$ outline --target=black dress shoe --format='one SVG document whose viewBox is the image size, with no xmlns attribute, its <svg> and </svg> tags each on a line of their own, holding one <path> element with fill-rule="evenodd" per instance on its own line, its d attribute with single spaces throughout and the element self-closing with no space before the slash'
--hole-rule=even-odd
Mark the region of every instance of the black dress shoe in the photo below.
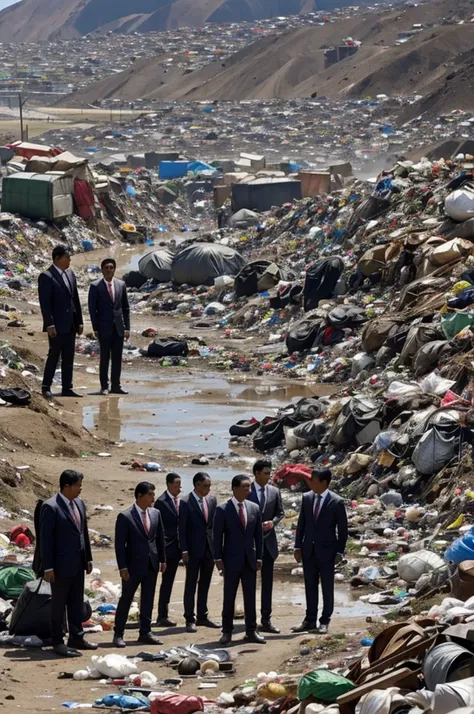
<svg viewBox="0 0 474 714">
<path fill-rule="evenodd" d="M 208 618 L 198 618 L 196 621 L 196 625 L 213 629 L 220 629 L 221 625 L 218 625 Z"/>
<path fill-rule="evenodd" d="M 261 644 L 265 644 L 266 642 L 265 638 L 257 633 L 258 632 L 250 632 L 246 634 L 244 638 L 244 642 L 250 643 Z"/>
<path fill-rule="evenodd" d="M 308 623 L 307 621 L 303 621 L 301 624 L 296 626 L 292 628 L 292 632 L 297 633 L 301 633 L 316 629 L 316 623 Z"/>
<path fill-rule="evenodd" d="M 151 633 L 141 635 L 139 636 L 138 641 L 139 643 L 151 645 L 159 645 L 163 644 L 161 640 L 150 632 Z"/>
<path fill-rule="evenodd" d="M 157 622 L 155 623 L 159 626 L 164 627 L 176 627 L 177 623 L 167 618 L 158 618 Z"/>
<path fill-rule="evenodd" d="M 231 634 L 225 633 L 224 632 L 219 640 L 218 644 L 222 646 L 227 646 L 232 643 L 232 638 Z"/>
<path fill-rule="evenodd" d="M 186 626 L 186 632 L 189 633 L 196 633 L 197 631 L 197 627 L 195 623 L 187 623 Z"/>
<path fill-rule="evenodd" d="M 118 648 L 125 648 L 126 646 L 126 644 L 123 638 L 121 637 L 114 637 L 113 640 L 113 645 Z"/>
<path fill-rule="evenodd" d="M 83 398 L 83 395 L 77 393 L 73 390 L 63 390 L 61 394 L 62 397 L 82 398 Z"/>
<path fill-rule="evenodd" d="M 67 647 L 78 650 L 98 650 L 98 644 L 89 642 L 83 638 L 76 640 L 68 640 Z"/>
<path fill-rule="evenodd" d="M 129 393 L 120 387 L 117 388 L 112 388 L 110 391 L 111 394 L 127 395 Z"/>
<path fill-rule="evenodd" d="M 272 625 L 271 621 L 266 621 L 268 622 L 262 622 L 259 628 L 258 627 L 259 631 L 269 633 L 275 634 L 279 634 L 280 633 L 280 629 Z"/>
<path fill-rule="evenodd" d="M 53 396 L 50 390 L 42 390 L 42 396 L 47 400 L 52 400 L 53 398 Z"/>
<path fill-rule="evenodd" d="M 63 643 L 64 644 L 55 645 L 52 650 L 58 655 L 62 657 L 66 657 L 71 658 L 80 657 L 83 655 L 75 649 L 73 649 Z"/>
</svg>

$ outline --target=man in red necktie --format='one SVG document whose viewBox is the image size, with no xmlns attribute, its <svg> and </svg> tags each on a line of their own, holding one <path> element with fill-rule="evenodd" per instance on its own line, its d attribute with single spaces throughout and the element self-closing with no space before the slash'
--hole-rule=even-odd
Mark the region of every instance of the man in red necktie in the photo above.
<svg viewBox="0 0 474 714">
<path fill-rule="evenodd" d="M 90 574 L 92 570 L 92 556 L 84 502 L 79 497 L 82 489 L 83 475 L 77 471 L 67 470 L 60 475 L 60 492 L 54 497 L 44 502 L 40 514 L 39 545 L 41 557 L 41 566 L 39 570 L 43 575 L 45 581 L 51 584 L 51 618 L 53 649 L 59 656 L 74 657 L 80 656 L 79 650 L 95 650 L 98 646 L 85 640 L 83 627 L 84 599 L 84 582 L 85 572 Z M 67 613 L 69 639 L 66 647 L 64 643 L 64 634 L 63 627 L 65 610 Z"/>
<path fill-rule="evenodd" d="M 215 496 L 211 494 L 211 480 L 209 474 L 205 472 L 197 472 L 193 478 L 193 491 L 185 496 L 180 503 L 179 520 L 179 538 L 183 561 L 186 567 L 186 576 L 183 602 L 187 633 L 197 633 L 197 627 L 201 626 L 213 629 L 218 629 L 219 625 L 209 618 L 208 607 L 208 595 L 214 568 L 213 545 L 213 524 L 217 501 Z"/>
<path fill-rule="evenodd" d="M 343 558 L 348 535 L 347 517 L 344 500 L 328 489 L 332 476 L 329 468 L 321 471 L 313 470 L 310 483 L 311 491 L 303 496 L 296 534 L 294 555 L 296 562 L 303 564 L 306 596 L 306 613 L 304 621 L 292 630 L 297 633 L 317 629 L 318 592 L 320 581 L 323 597 L 323 605 L 318 632 L 326 635 L 334 607 L 334 577 L 335 567 Z"/>
<path fill-rule="evenodd" d="M 126 393 L 122 388 L 120 383 L 124 340 L 128 340 L 130 335 L 130 311 L 125 283 L 115 277 L 116 263 L 114 259 L 109 258 L 102 261 L 101 266 L 103 278 L 95 281 L 90 285 L 88 305 L 93 329 L 100 346 L 100 374 L 101 394 L 108 395 L 109 385 L 109 365 L 111 361 L 111 393 L 124 395 Z"/>
<path fill-rule="evenodd" d="M 222 635 L 219 644 L 223 646 L 230 644 L 232 636 L 236 594 L 240 583 L 243 591 L 246 635 L 244 641 L 263 644 L 267 641 L 257 632 L 256 593 L 256 573 L 261 569 L 263 557 L 263 535 L 261 511 L 259 506 L 248 500 L 251 485 L 250 478 L 244 474 L 233 477 L 232 484 L 233 496 L 227 503 L 217 507 L 214 522 L 214 555 L 217 568 L 224 578 L 224 598 L 222 616 Z"/>
<path fill-rule="evenodd" d="M 138 588 L 141 587 L 139 626 L 140 626 L 138 642 L 149 645 L 161 644 L 160 640 L 151 631 L 152 613 L 158 573 L 166 571 L 165 535 L 160 512 L 153 507 L 155 500 L 155 486 L 148 482 L 140 482 L 135 489 L 135 505 L 118 515 L 115 530 L 115 545 L 116 557 L 122 583 L 122 593 L 116 610 L 113 645 L 122 649 L 126 644 L 123 638 L 130 608 Z"/>
</svg>

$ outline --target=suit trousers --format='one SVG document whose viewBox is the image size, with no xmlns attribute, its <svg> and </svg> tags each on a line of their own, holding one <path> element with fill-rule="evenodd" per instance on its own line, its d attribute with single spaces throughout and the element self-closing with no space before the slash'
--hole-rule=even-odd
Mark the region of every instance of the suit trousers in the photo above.
<svg viewBox="0 0 474 714">
<path fill-rule="evenodd" d="M 238 570 L 229 569 L 224 560 L 224 595 L 222 617 L 222 633 L 232 634 L 235 606 L 235 602 L 239 583 L 242 583 L 245 619 L 245 628 L 247 634 L 256 632 L 257 626 L 256 601 L 256 570 L 253 569 L 246 563 L 242 569 Z"/>
<path fill-rule="evenodd" d="M 84 635 L 82 620 L 84 609 L 83 605 L 84 601 L 84 582 L 85 574 L 83 569 L 77 575 L 69 577 L 64 577 L 58 576 L 55 572 L 55 582 L 51 584 L 51 618 L 52 640 L 53 646 L 64 643 L 64 615 L 67 611 L 67 617 L 69 638 L 73 640 L 83 639 Z"/>
<path fill-rule="evenodd" d="M 76 333 L 73 329 L 70 333 L 64 334 L 59 334 L 54 338 L 49 337 L 49 349 L 44 370 L 42 386 L 42 390 L 50 390 L 60 358 L 61 358 L 61 367 L 62 389 L 64 391 L 73 389 L 73 371 Z"/>
<path fill-rule="evenodd" d="M 171 559 L 167 557 L 166 565 L 167 564 L 166 570 L 162 577 L 161 588 L 160 586 L 158 605 L 158 619 L 164 619 L 168 618 L 168 610 L 173 586 L 180 559 Z"/>
<path fill-rule="evenodd" d="M 189 557 L 189 561 L 186 567 L 186 576 L 184 594 L 184 615 L 186 623 L 194 623 L 196 618 L 195 613 L 196 588 L 197 590 L 197 619 L 204 619 L 208 617 L 208 595 L 214 567 L 214 560 L 209 548 L 203 558 Z"/>
<path fill-rule="evenodd" d="M 111 361 L 111 389 L 117 389 L 120 387 L 122 364 L 122 356 L 123 352 L 124 336 L 120 336 L 114 324 L 113 330 L 110 335 L 105 336 L 99 334 L 100 356 L 100 364 L 99 369 L 101 389 L 108 389 L 109 385 L 109 365 Z"/>
<path fill-rule="evenodd" d="M 320 624 L 329 625 L 334 608 L 334 575 L 335 561 L 321 562 L 314 554 L 309 558 L 303 558 L 303 564 L 306 599 L 306 612 L 305 621 L 315 626 L 317 622 L 319 591 L 319 582 L 321 582 L 321 587 L 323 599 L 323 607 L 320 619 Z"/>
<path fill-rule="evenodd" d="M 151 630 L 152 614 L 158 574 L 150 562 L 148 566 L 148 570 L 144 575 L 140 576 L 130 574 L 129 581 L 122 581 L 122 593 L 118 603 L 115 619 L 114 632 L 116 637 L 123 637 L 124 632 L 127 621 L 130 608 L 134 599 L 138 587 L 141 587 L 139 625 L 139 629 L 140 635 L 148 634 Z"/>
<path fill-rule="evenodd" d="M 274 565 L 275 561 L 271 556 L 269 552 L 265 548 L 264 553 L 261 574 L 261 618 L 262 624 L 271 621 L 272 607 L 273 580 L 274 576 Z"/>
</svg>

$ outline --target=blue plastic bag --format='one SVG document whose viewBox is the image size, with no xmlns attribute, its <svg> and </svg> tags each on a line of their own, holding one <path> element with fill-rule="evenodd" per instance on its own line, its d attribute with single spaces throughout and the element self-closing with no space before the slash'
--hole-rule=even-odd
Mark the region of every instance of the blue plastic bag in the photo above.
<svg viewBox="0 0 474 714">
<path fill-rule="evenodd" d="M 144 701 L 132 696 L 117 694 L 109 694 L 98 700 L 96 700 L 95 705 L 103 705 L 109 707 L 120 707 L 124 709 L 137 709 L 144 706 Z"/>
<path fill-rule="evenodd" d="M 474 560 L 474 530 L 472 529 L 463 536 L 452 543 L 445 552 L 444 559 L 458 564 L 467 560 Z"/>
</svg>

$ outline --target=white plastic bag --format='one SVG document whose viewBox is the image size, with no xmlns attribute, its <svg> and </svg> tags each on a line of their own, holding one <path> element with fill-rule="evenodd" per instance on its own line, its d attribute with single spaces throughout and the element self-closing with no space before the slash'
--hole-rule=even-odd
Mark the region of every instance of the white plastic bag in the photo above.
<svg viewBox="0 0 474 714">
<path fill-rule="evenodd" d="M 134 660 L 129 659 L 124 656 L 116 654 L 111 654 L 103 656 L 92 656 L 92 661 L 94 668 L 98 670 L 102 675 L 112 678 L 121 678 L 126 677 L 132 674 L 138 673 L 138 669 Z"/>
<path fill-rule="evenodd" d="M 409 553 L 401 557 L 398 562 L 398 573 L 400 578 L 410 583 L 416 582 L 424 573 L 428 573 L 434 570 L 445 566 L 445 562 L 440 556 L 433 552 L 426 550 L 422 550 L 413 553 Z"/>
<path fill-rule="evenodd" d="M 420 386 L 423 392 L 433 394 L 440 396 L 444 396 L 449 389 L 455 384 L 455 381 L 444 378 L 434 372 L 432 372 L 424 377 L 420 382 Z"/>
<path fill-rule="evenodd" d="M 458 189 L 448 195 L 445 201 L 445 211 L 448 216 L 454 220 L 462 222 L 474 217 L 474 191 L 465 186 L 464 188 Z"/>
</svg>

